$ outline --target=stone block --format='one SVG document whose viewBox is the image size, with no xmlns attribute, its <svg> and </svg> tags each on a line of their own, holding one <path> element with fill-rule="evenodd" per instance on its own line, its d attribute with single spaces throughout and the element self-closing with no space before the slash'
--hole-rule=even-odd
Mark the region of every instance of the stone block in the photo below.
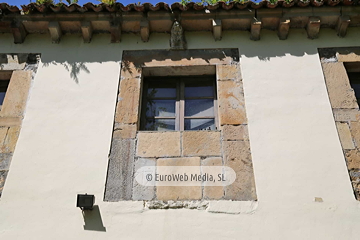
<svg viewBox="0 0 360 240">
<path fill-rule="evenodd" d="M 360 153 L 358 149 L 353 149 L 355 150 L 349 150 L 345 151 L 345 155 L 347 163 L 347 166 L 349 170 L 354 169 L 360 169 Z"/>
<path fill-rule="evenodd" d="M 203 197 L 206 199 L 218 200 L 224 197 L 224 187 L 220 186 L 204 186 L 203 193 Z M 211 157 L 203 160 L 202 159 L 201 165 L 204 166 L 222 166 L 222 158 L 220 157 Z"/>
<path fill-rule="evenodd" d="M 1 198 L 2 193 L 5 183 L 8 172 L 8 170 L 0 170 L 0 196 Z"/>
<path fill-rule="evenodd" d="M 337 108 L 333 109 L 333 113 L 334 115 L 335 121 L 343 122 L 348 121 L 360 121 L 360 113 L 359 109 L 335 109 Z"/>
<path fill-rule="evenodd" d="M 330 101 L 332 108 L 358 108 L 357 101 L 353 90 L 350 85 L 346 70 L 342 62 L 338 62 L 336 63 L 322 63 L 322 66 L 324 74 L 328 92 Z"/>
<path fill-rule="evenodd" d="M 11 153 L 0 153 L 0 170 L 9 170 L 10 164 L 13 154 Z"/>
<path fill-rule="evenodd" d="M 150 159 L 140 158 L 135 161 L 135 171 L 133 183 L 133 188 L 132 199 L 137 201 L 138 200 L 153 200 L 155 197 L 155 186 L 147 186 L 141 185 L 135 180 L 136 176 L 136 171 L 142 167 L 148 166 L 155 167 L 155 159 Z"/>
<path fill-rule="evenodd" d="M 224 165 L 230 167 L 235 171 L 236 175 L 236 179 L 234 183 L 230 185 L 225 187 L 225 199 L 234 200 L 244 201 L 255 200 L 257 199 L 256 194 L 254 176 L 252 162 L 251 158 L 250 145 L 248 141 L 224 141 L 223 145 L 224 153 Z"/>
<path fill-rule="evenodd" d="M 1 142 L 0 146 L 2 147 L 4 142 L 5 142 L 5 139 L 9 129 L 8 127 L 0 127 L 0 144 Z"/>
<path fill-rule="evenodd" d="M 350 131 L 349 126 L 347 123 L 340 122 L 336 122 L 336 124 L 339 136 L 340 141 L 343 149 L 353 149 L 355 148 Z"/>
<path fill-rule="evenodd" d="M 219 113 L 220 125 L 234 125 L 247 124 L 247 120 L 245 106 L 245 102 L 243 92 L 242 82 L 226 81 L 217 81 L 218 89 L 218 97 Z"/>
<path fill-rule="evenodd" d="M 113 138 L 115 139 L 119 139 L 119 138 L 123 139 L 134 138 L 136 137 L 137 129 L 137 125 L 135 124 L 123 124 L 119 123 L 121 124 L 115 124 L 115 129 L 113 134 Z"/>
<path fill-rule="evenodd" d="M 234 64 L 236 65 L 217 65 L 216 68 L 216 75 L 217 80 L 234 80 L 239 81 L 242 79 L 241 74 L 241 72 L 239 64 Z"/>
<path fill-rule="evenodd" d="M 252 201 L 257 200 L 256 190 L 255 186 L 254 175 L 252 167 L 248 166 L 242 167 L 240 165 L 236 171 L 236 180 L 230 185 L 225 187 L 225 199 L 237 201 Z M 233 168 L 235 171 L 234 167 Z"/>
<path fill-rule="evenodd" d="M 357 51 L 344 53 L 339 53 L 339 51 L 336 55 L 339 62 L 359 62 L 360 60 L 360 56 L 358 48 Z"/>
<path fill-rule="evenodd" d="M 182 155 L 185 156 L 221 156 L 221 137 L 220 132 L 208 131 L 184 131 L 182 134 Z"/>
<path fill-rule="evenodd" d="M 19 126 L 12 126 L 14 127 L 10 127 L 8 131 L 4 142 L 2 147 L 1 148 L 1 152 L 4 153 L 10 153 L 14 152 L 18 138 L 20 131 L 21 127 Z"/>
<path fill-rule="evenodd" d="M 237 60 L 239 56 L 239 53 L 237 49 L 232 49 L 229 48 L 225 49 L 194 49 L 179 51 L 164 50 L 160 50 L 138 51 L 139 50 L 131 51 L 124 51 L 123 58 L 130 63 L 134 63 L 135 66 L 148 67 L 175 66 L 184 66 L 207 65 L 226 64 L 230 64 Z M 172 21 L 169 22 L 172 24 Z"/>
<path fill-rule="evenodd" d="M 122 63 L 121 73 L 120 78 L 121 80 L 125 79 L 140 78 L 141 78 L 141 68 L 134 65 L 134 63 L 124 60 Z"/>
<path fill-rule="evenodd" d="M 232 125 L 223 125 L 222 128 L 223 140 L 227 141 L 228 140 L 249 140 L 248 131 L 248 126 L 246 125 L 236 125 L 238 126 Z"/>
<path fill-rule="evenodd" d="M 202 186 L 156 186 L 157 199 L 160 200 L 200 200 L 202 197 Z M 157 160 L 157 166 L 198 166 L 199 168 L 197 172 L 200 173 L 200 157 L 188 157 L 186 158 L 163 158 Z M 167 170 L 166 173 L 170 173 Z M 162 172 L 157 172 L 160 174 Z"/>
<path fill-rule="evenodd" d="M 105 191 L 105 195 L 104 200 L 108 201 L 131 200 L 132 198 L 133 174 L 134 166 L 134 159 L 135 139 L 113 139 L 110 152 L 108 168 L 107 179 Z"/>
<path fill-rule="evenodd" d="M 350 129 L 352 137 L 355 143 L 356 147 L 360 148 L 360 122 L 350 122 Z"/>
<path fill-rule="evenodd" d="M 130 79 L 122 79 L 120 82 L 120 92 L 118 97 L 118 101 L 116 109 L 115 122 L 119 123 L 128 124 L 134 124 L 138 122 L 139 113 L 140 93 L 140 79 L 136 78 Z"/>
<path fill-rule="evenodd" d="M 22 117 L 25 110 L 29 90 L 31 81 L 31 71 L 14 71 L 11 78 L 7 91 L 0 113 L 0 117 Z"/>
<path fill-rule="evenodd" d="M 241 162 L 251 163 L 251 154 L 249 141 L 223 141 L 224 162 L 226 166 L 226 164 L 232 162 L 238 162 L 243 161 Z"/>
<path fill-rule="evenodd" d="M 180 132 L 139 132 L 137 136 L 137 157 L 163 157 L 180 156 Z"/>
</svg>

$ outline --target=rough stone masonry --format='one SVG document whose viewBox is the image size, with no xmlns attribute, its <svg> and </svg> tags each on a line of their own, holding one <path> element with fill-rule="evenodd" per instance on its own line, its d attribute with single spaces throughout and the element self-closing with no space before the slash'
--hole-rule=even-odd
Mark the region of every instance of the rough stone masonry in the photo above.
<svg viewBox="0 0 360 240">
<path fill-rule="evenodd" d="M 188 201 L 225 200 L 248 201 L 257 199 L 255 185 L 247 123 L 244 94 L 239 62 L 238 49 L 210 49 L 208 50 L 183 50 L 171 51 L 163 50 L 141 51 L 124 51 L 123 55 L 118 100 L 116 110 L 112 144 L 109 156 L 109 165 L 105 193 L 105 201 L 135 200 L 158 201 Z M 169 76 L 181 73 L 182 75 L 209 74 L 209 71 L 216 76 L 219 130 L 213 131 L 169 131 L 165 132 L 139 131 L 142 79 L 150 72 Z M 137 183 L 134 179 L 136 171 L 143 166 L 191 166 L 195 167 L 210 166 L 227 166 L 232 168 L 237 176 L 234 183 L 226 187 L 218 186 L 143 186 Z M 176 206 L 186 206 L 189 204 L 176 204 Z M 152 71 L 155 67 L 157 71 Z"/>
</svg>

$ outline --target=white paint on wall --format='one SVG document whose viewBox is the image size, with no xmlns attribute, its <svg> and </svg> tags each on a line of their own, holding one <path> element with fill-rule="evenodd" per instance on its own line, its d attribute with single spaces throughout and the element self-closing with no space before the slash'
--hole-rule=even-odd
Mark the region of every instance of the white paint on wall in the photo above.
<svg viewBox="0 0 360 240">
<path fill-rule="evenodd" d="M 1 35 L 0 53 L 41 53 L 42 61 L 31 89 L 25 117 L 0 204 L 0 239 L 323 239 L 357 239 L 360 234 L 360 204 L 354 197 L 332 114 L 317 52 L 317 47 L 358 46 L 359 29 L 350 29 L 345 39 L 337 38 L 334 30 L 321 30 L 319 40 L 307 40 L 305 30 L 291 30 L 288 41 L 280 41 L 274 32 L 262 30 L 261 40 L 257 42 L 250 41 L 248 32 L 224 32 L 222 40 L 215 42 L 210 33 L 185 33 L 189 48 L 239 48 L 249 126 L 250 139 L 259 207 L 251 214 L 232 215 L 185 209 L 143 211 L 143 202 L 126 202 L 110 203 L 102 201 L 104 190 L 119 77 L 122 50 L 135 49 L 163 49 L 169 47 L 169 36 L 165 34 L 152 34 L 149 43 L 142 43 L 139 36 L 124 34 L 121 44 L 109 44 L 109 35 L 95 35 L 91 44 L 83 44 L 81 36 L 65 36 L 58 45 L 52 44 L 49 36 L 28 36 L 24 44 L 13 45 L 11 35 Z M 95 194 L 106 232 L 88 231 L 83 229 L 83 218 L 80 210 L 75 207 L 76 194 L 86 192 Z M 70 72 L 83 65 L 75 77 Z M 315 202 L 314 197 L 323 197 L 324 203 Z"/>
</svg>

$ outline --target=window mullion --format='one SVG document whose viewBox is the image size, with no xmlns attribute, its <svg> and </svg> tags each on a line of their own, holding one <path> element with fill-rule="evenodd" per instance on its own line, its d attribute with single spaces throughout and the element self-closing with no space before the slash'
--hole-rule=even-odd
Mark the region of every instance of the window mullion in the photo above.
<svg viewBox="0 0 360 240">
<path fill-rule="evenodd" d="M 185 109 L 184 92 L 185 84 L 183 80 L 181 80 L 179 81 L 180 85 L 180 112 L 179 117 L 180 127 L 180 131 L 184 131 L 184 121 Z"/>
<path fill-rule="evenodd" d="M 178 81 L 176 84 L 176 98 L 175 115 L 175 130 L 178 131 L 180 130 L 180 84 Z"/>
<path fill-rule="evenodd" d="M 214 117 L 215 123 L 215 128 L 216 130 L 220 128 L 218 113 L 218 109 L 217 92 L 217 80 L 216 78 L 214 82 L 213 80 L 213 88 L 214 94 L 213 92 L 214 100 L 214 111 L 215 119 Z"/>
<path fill-rule="evenodd" d="M 148 84 L 146 81 L 143 86 L 142 93 L 143 94 L 141 108 L 142 106 L 141 112 L 140 129 L 145 129 L 146 123 L 146 109 L 148 100 L 147 98 L 148 88 Z"/>
</svg>

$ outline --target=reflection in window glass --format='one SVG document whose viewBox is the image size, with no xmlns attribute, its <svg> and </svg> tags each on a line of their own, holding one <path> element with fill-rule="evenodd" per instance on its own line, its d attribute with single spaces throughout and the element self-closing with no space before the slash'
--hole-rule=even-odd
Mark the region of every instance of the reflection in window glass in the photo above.
<svg viewBox="0 0 360 240">
<path fill-rule="evenodd" d="M 214 119 L 185 119 L 185 123 L 184 130 L 216 130 Z"/>
<path fill-rule="evenodd" d="M 216 130 L 217 118 L 216 113 L 217 111 L 215 107 L 216 103 L 215 76 L 209 75 L 207 76 L 188 76 L 184 77 L 180 76 L 164 77 L 150 77 L 144 79 L 144 90 L 141 121 L 141 130 L 158 131 L 181 130 Z"/>
<path fill-rule="evenodd" d="M 175 119 L 147 119 L 146 125 L 145 126 L 145 130 L 152 131 L 162 131 L 175 130 Z"/>
<path fill-rule="evenodd" d="M 146 116 L 149 117 L 159 116 L 164 117 L 174 117 L 175 115 L 175 100 L 149 100 L 146 107 Z"/>
<path fill-rule="evenodd" d="M 214 116 L 214 106 L 213 99 L 197 99 L 195 100 L 185 100 L 185 116 L 194 117 L 200 117 L 198 116 L 205 117 L 210 117 Z"/>
<path fill-rule="evenodd" d="M 207 82 L 202 83 L 204 84 L 196 84 L 199 86 L 191 86 L 195 84 L 188 84 L 188 82 L 185 86 L 185 98 L 189 98 L 196 97 L 196 98 L 201 97 L 213 97 L 213 95 L 214 93 L 212 84 L 210 83 L 211 85 L 207 86 L 209 83 Z"/>
<path fill-rule="evenodd" d="M 176 98 L 176 84 L 174 83 L 168 83 L 156 82 L 152 82 L 149 86 L 147 92 L 148 95 L 146 96 L 149 98 Z"/>
</svg>

